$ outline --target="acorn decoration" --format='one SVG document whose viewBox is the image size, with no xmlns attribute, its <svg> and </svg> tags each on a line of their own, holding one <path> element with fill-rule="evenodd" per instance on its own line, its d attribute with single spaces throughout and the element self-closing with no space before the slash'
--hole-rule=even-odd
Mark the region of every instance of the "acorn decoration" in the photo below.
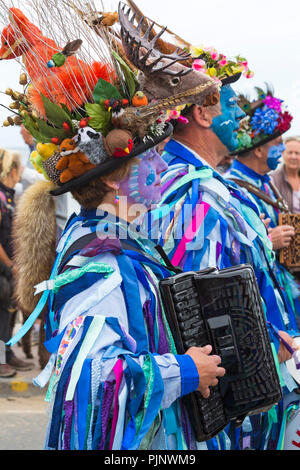
<svg viewBox="0 0 300 470">
<path fill-rule="evenodd" d="M 14 126 L 15 123 L 14 122 L 13 118 L 9 117 L 7 117 L 7 119 L 3 122 L 3 126 L 5 127 Z"/>
<path fill-rule="evenodd" d="M 28 83 L 28 78 L 26 74 L 27 73 L 23 73 L 20 75 L 19 82 L 20 84 L 24 86 Z"/>
<path fill-rule="evenodd" d="M 7 127 L 15 125 L 21 125 L 23 121 L 23 118 L 27 116 L 27 115 L 31 115 L 34 119 L 39 117 L 35 116 L 30 107 L 27 98 L 25 94 L 14 90 L 10 88 L 6 88 L 5 94 L 11 97 L 12 101 L 9 105 L 9 109 L 15 112 L 15 117 L 8 117 L 3 123 L 3 127 Z M 21 74 L 20 79 L 20 83 L 25 84 L 25 78 L 27 83 L 27 78 L 26 74 Z"/>
</svg>

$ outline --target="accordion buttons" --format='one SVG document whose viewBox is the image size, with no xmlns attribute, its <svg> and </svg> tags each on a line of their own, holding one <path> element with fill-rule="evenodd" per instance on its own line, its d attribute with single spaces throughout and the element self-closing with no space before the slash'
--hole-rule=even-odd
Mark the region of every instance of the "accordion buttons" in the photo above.
<svg viewBox="0 0 300 470">
<path fill-rule="evenodd" d="M 228 346 L 233 344 L 233 339 L 231 335 L 226 336 L 217 338 L 217 341 L 220 348 Z"/>
</svg>

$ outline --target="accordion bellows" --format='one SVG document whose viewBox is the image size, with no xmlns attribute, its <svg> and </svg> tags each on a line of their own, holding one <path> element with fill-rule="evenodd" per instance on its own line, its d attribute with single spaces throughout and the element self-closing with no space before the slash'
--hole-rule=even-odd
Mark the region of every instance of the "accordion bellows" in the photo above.
<svg viewBox="0 0 300 470">
<path fill-rule="evenodd" d="M 212 387 L 210 397 L 205 400 L 198 391 L 183 397 L 198 442 L 209 440 L 220 432 L 233 420 L 239 425 L 247 416 L 269 410 L 282 399 L 282 394 L 259 292 L 253 269 L 249 264 L 218 271 L 214 268 L 203 271 L 180 274 L 161 281 L 160 288 L 167 318 L 173 334 L 178 353 L 183 355 L 190 347 L 197 346 L 202 347 L 208 344 L 213 345 L 213 354 L 221 355 L 223 367 L 227 370 L 225 376 L 220 379 L 218 386 Z"/>
</svg>

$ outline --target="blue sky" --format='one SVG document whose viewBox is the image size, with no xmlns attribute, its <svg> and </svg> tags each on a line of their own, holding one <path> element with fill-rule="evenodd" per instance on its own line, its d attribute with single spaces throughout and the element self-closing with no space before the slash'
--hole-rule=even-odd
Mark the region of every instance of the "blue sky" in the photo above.
<svg viewBox="0 0 300 470">
<path fill-rule="evenodd" d="M 135 0 L 146 15 L 166 26 L 194 45 L 214 46 L 217 50 L 228 56 L 233 56 L 240 54 L 247 58 L 250 66 L 255 73 L 255 77 L 250 80 L 244 78 L 234 85 L 235 90 L 251 93 L 254 86 L 262 86 L 267 81 L 274 86 L 276 96 L 285 100 L 290 111 L 294 116 L 294 122 L 290 134 L 300 135 L 300 36 L 299 30 L 300 4 L 294 0 L 271 0 L 251 0 L 251 2 L 234 0 L 215 0 L 211 2 L 196 0 Z M 0 91 L 5 91 L 6 87 L 19 88 L 18 83 L 20 68 L 16 61 L 1 61 L 0 66 Z M 24 145 L 18 128 L 2 128 L 2 123 L 7 115 L 7 111 L 0 108 L 0 145 L 4 147 L 19 147 Z M 10 101 L 6 99 L 5 95 L 0 94 L 0 103 L 8 104 Z M 104 3 L 114 9 L 119 2 L 112 1 Z M 95 1 L 96 5 L 101 9 L 100 2 Z"/>
</svg>

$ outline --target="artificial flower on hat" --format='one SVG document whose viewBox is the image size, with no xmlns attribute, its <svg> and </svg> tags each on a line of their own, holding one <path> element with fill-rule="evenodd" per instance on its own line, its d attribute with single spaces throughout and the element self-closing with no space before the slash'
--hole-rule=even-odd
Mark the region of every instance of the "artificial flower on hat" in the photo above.
<svg viewBox="0 0 300 470">
<path fill-rule="evenodd" d="M 220 53 L 213 47 L 203 47 L 205 46 L 196 47 L 192 46 L 191 49 L 192 56 L 194 59 L 193 64 L 193 68 L 207 74 L 218 81 L 222 82 L 223 85 L 237 81 L 240 77 L 242 75 L 247 78 L 253 78 L 254 72 L 249 68 L 248 61 L 243 57 L 239 55 L 233 58 L 230 58 Z"/>
<path fill-rule="evenodd" d="M 289 111 L 284 101 L 274 96 L 274 91 L 270 85 L 266 85 L 266 90 L 255 86 L 256 98 L 252 102 L 249 98 L 242 94 L 239 95 L 239 105 L 246 114 L 245 119 L 241 120 L 239 132 L 238 133 L 239 147 L 235 154 L 237 155 L 248 152 L 261 145 L 263 145 L 276 138 L 282 135 L 290 129 L 293 118 Z"/>
<path fill-rule="evenodd" d="M 188 50 L 191 54 L 191 65 L 194 70 L 206 74 L 216 82 L 220 87 L 237 82 L 242 76 L 249 79 L 254 77 L 254 73 L 249 67 L 247 59 L 239 55 L 232 58 L 230 58 L 220 53 L 213 47 L 206 47 L 202 46 L 196 47 L 185 42 L 184 44 L 177 41 L 185 50 Z M 185 116 L 186 112 L 190 106 L 188 102 L 183 108 L 172 110 L 170 112 L 170 118 L 175 121 L 188 123 L 188 119 Z"/>
</svg>

